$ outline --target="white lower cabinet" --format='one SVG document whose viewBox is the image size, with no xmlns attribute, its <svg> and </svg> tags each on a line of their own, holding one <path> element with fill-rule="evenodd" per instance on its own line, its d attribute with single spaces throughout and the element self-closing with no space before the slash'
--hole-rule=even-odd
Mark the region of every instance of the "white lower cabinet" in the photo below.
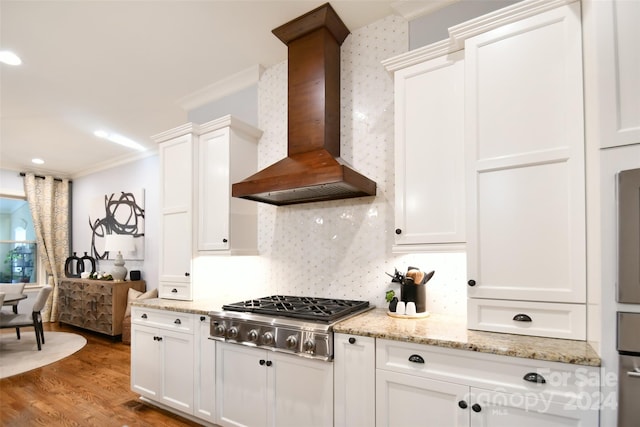
<svg viewBox="0 0 640 427">
<path fill-rule="evenodd" d="M 216 423 L 222 426 L 247 426 L 251 427 L 270 426 L 284 427 L 289 426 L 321 427 L 333 425 L 333 363 L 326 362 L 234 344 L 218 342 L 216 346 L 216 384 L 217 414 Z"/>
<path fill-rule="evenodd" d="M 191 419 L 203 420 L 210 423 L 215 422 L 215 356 L 216 341 L 209 340 L 209 317 L 202 315 L 132 306 L 131 349 L 131 389 L 153 403 Z"/>
<path fill-rule="evenodd" d="M 334 427 L 358 427 L 375 426 L 375 338 L 334 333 Z"/>
<path fill-rule="evenodd" d="M 598 427 L 599 368 L 480 353 L 378 339 L 376 343 L 376 427 L 397 426 L 407 427 L 428 425 L 461 427 L 468 426 L 504 427 L 553 426 Z"/>
<path fill-rule="evenodd" d="M 154 401 L 188 414 L 193 414 L 194 362 L 194 341 L 192 315 L 183 313 L 169 312 L 133 307 L 132 312 L 131 345 L 131 386 L 132 390 Z"/>
<path fill-rule="evenodd" d="M 196 315 L 195 326 L 195 337 L 194 390 L 194 415 L 210 422 L 215 422 L 215 381 L 216 341 L 209 339 L 210 333 L 210 320 L 209 316 L 201 315 Z"/>
</svg>

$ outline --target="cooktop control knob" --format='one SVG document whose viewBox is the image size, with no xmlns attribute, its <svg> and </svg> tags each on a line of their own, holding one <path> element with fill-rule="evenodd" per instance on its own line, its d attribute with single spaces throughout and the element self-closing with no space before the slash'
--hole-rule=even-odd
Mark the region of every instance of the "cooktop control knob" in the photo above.
<svg viewBox="0 0 640 427">
<path fill-rule="evenodd" d="M 273 342 L 273 334 L 270 332 L 265 332 L 262 338 L 263 344 L 267 345 L 271 345 Z"/>
<path fill-rule="evenodd" d="M 286 340 L 286 344 L 287 348 L 292 349 L 296 348 L 297 346 L 298 341 L 295 335 L 289 335 Z"/>
<path fill-rule="evenodd" d="M 313 340 L 309 339 L 305 341 L 303 345 L 303 349 L 306 351 L 313 351 L 315 347 L 315 343 Z"/>
<path fill-rule="evenodd" d="M 229 329 L 228 334 L 227 333 L 228 338 L 235 339 L 238 335 L 238 331 L 237 327 L 234 326 Z"/>
<path fill-rule="evenodd" d="M 220 336 L 224 336 L 225 334 L 225 327 L 223 324 L 219 324 L 215 326 L 214 331 L 216 335 Z"/>
<path fill-rule="evenodd" d="M 258 331 L 255 329 L 253 329 L 248 332 L 247 337 L 250 342 L 254 342 L 257 341 L 258 337 Z"/>
</svg>

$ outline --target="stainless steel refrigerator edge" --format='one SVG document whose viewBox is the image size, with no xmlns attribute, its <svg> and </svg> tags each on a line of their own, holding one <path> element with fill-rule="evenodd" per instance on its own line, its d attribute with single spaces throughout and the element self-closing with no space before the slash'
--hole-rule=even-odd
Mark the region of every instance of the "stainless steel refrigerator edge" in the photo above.
<svg viewBox="0 0 640 427">
<path fill-rule="evenodd" d="M 640 304 L 640 169 L 620 171 L 617 182 L 618 196 L 618 263 L 617 302 L 628 304 Z M 617 349 L 619 356 L 618 381 L 618 427 L 636 427 L 640 421 L 640 406 L 638 398 L 640 394 L 640 313 L 624 312 L 617 312 Z"/>
</svg>

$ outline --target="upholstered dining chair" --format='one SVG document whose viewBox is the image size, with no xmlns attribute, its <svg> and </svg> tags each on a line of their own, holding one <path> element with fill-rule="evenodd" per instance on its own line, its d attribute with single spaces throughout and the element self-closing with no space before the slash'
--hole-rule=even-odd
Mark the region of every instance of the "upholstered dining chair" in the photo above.
<svg viewBox="0 0 640 427">
<path fill-rule="evenodd" d="M 7 293 L 14 294 L 22 294 L 24 290 L 25 283 L 15 283 L 13 284 L 0 284 L 0 292 L 7 294 Z M 12 303 L 7 303 L 7 305 L 11 305 L 13 313 L 18 314 L 18 309 L 17 311 L 19 301 L 16 301 Z M 0 307 L 4 305 L 3 303 Z"/>
<path fill-rule="evenodd" d="M 40 289 L 33 305 L 33 309 L 31 315 L 25 314 L 3 314 L 0 318 L 0 328 L 16 328 L 18 339 L 20 339 L 19 327 L 34 327 L 38 349 L 40 352 L 41 346 L 45 341 L 41 313 L 52 290 L 52 287 L 47 285 Z"/>
</svg>

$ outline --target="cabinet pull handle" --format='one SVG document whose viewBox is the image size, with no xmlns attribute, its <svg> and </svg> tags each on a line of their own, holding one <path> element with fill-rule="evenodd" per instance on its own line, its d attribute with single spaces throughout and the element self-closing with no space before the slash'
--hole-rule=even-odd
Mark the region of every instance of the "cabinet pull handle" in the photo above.
<svg viewBox="0 0 640 427">
<path fill-rule="evenodd" d="M 348 341 L 350 344 L 354 344 L 356 343 L 356 339 L 354 337 L 350 337 L 348 340 Z"/>
<path fill-rule="evenodd" d="M 273 362 L 269 360 L 270 361 L 266 361 L 266 366 L 270 367 L 271 365 L 272 367 Z"/>
<path fill-rule="evenodd" d="M 424 364 L 425 362 L 423 358 L 419 355 L 413 354 L 415 355 L 411 355 L 408 360 L 411 362 L 415 363 L 419 363 Z"/>
<path fill-rule="evenodd" d="M 468 406 L 467 402 L 463 400 L 462 400 L 458 402 L 458 406 L 462 409 L 466 409 Z"/>
<path fill-rule="evenodd" d="M 141 315 L 142 320 L 143 319 L 147 319 L 147 314 L 145 313 Z"/>
<path fill-rule="evenodd" d="M 174 324 L 179 325 L 181 325 L 181 321 L 180 319 L 176 319 L 174 322 Z"/>
<path fill-rule="evenodd" d="M 205 321 L 206 319 L 206 317 L 204 316 L 200 316 L 200 321 Z"/>
<path fill-rule="evenodd" d="M 228 243 L 228 239 L 224 238 L 222 240 L 223 243 Z"/>
<path fill-rule="evenodd" d="M 265 365 L 266 361 L 264 359 L 260 359 L 259 362 L 259 363 L 261 366 Z"/>
<path fill-rule="evenodd" d="M 640 372 L 632 371 L 628 371 L 627 374 L 627 376 L 634 378 L 640 378 Z"/>
<path fill-rule="evenodd" d="M 545 384 L 546 382 L 545 378 L 541 375 L 537 373 L 533 372 L 528 372 L 530 373 L 525 374 L 523 378 L 523 380 L 534 383 Z"/>
<path fill-rule="evenodd" d="M 399 228 L 397 228 L 396 230 L 395 228 L 395 233 L 396 235 L 400 235 L 402 232 L 403 231 Z"/>
<path fill-rule="evenodd" d="M 178 291 L 176 288 L 172 289 L 171 293 L 172 292 L 173 293 L 177 293 Z"/>
<path fill-rule="evenodd" d="M 532 318 L 526 314 L 519 313 L 521 314 L 516 314 L 513 318 L 514 321 L 525 322 L 532 322 Z"/>
<path fill-rule="evenodd" d="M 472 410 L 477 413 L 481 412 L 482 409 L 480 405 L 476 403 L 472 405 Z"/>
<path fill-rule="evenodd" d="M 472 287 L 476 286 L 476 281 L 472 279 L 471 279 L 469 280 L 468 281 L 468 286 Z"/>
</svg>

